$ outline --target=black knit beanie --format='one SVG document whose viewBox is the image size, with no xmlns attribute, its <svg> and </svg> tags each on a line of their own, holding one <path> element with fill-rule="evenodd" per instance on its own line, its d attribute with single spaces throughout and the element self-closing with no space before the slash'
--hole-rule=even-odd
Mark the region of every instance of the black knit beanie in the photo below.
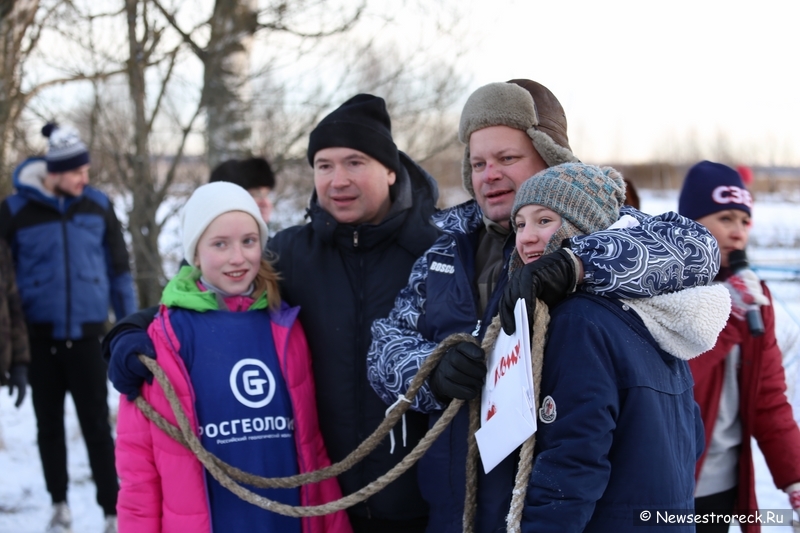
<svg viewBox="0 0 800 533">
<path fill-rule="evenodd" d="M 315 154 L 320 150 L 327 148 L 341 147 L 354 149 L 362 152 L 375 159 L 397 174 L 400 166 L 398 151 L 391 134 L 391 123 L 384 99 L 368 94 L 358 94 L 348 100 L 324 118 L 320 122 L 310 135 L 307 154 L 309 162 L 313 168 Z"/>
<path fill-rule="evenodd" d="M 263 158 L 248 158 L 250 159 L 238 160 L 233 159 L 222 162 L 211 173 L 209 182 L 230 182 L 238 185 L 246 189 L 265 187 L 272 189 L 275 187 L 275 178 L 269 163 Z"/>
</svg>

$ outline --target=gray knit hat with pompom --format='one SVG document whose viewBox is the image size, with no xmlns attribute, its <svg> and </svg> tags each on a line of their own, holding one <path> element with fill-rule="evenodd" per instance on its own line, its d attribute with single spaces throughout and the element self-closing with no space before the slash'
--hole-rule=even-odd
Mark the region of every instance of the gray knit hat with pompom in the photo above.
<svg viewBox="0 0 800 533">
<path fill-rule="evenodd" d="M 563 108 L 555 95 L 544 86 L 532 80 L 516 79 L 505 83 L 492 83 L 479 88 L 470 95 L 462 111 L 459 129 L 459 140 L 466 145 L 462 167 L 463 186 L 471 196 L 475 196 L 472 184 L 469 145 L 470 136 L 475 131 L 488 127 L 501 125 L 525 131 L 531 139 L 535 149 L 549 167 L 568 162 L 579 162 L 570 149 L 567 133 L 567 120 Z"/>
<path fill-rule="evenodd" d="M 618 220 L 620 209 L 624 204 L 626 186 L 620 173 L 611 167 L 600 167 L 578 163 L 565 163 L 543 170 L 524 182 L 517 192 L 511 216 L 512 222 L 521 207 L 532 204 L 545 206 L 563 217 L 562 226 L 550 239 L 544 253 L 549 253 L 559 249 L 563 240 L 578 235 L 584 235 L 605 229 Z"/>
</svg>

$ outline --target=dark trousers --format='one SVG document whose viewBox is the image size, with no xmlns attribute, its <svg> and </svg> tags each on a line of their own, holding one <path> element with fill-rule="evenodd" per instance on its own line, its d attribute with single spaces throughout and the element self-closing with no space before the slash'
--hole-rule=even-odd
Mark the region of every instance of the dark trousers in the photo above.
<svg viewBox="0 0 800 533">
<path fill-rule="evenodd" d="M 713 512 L 719 514 L 732 514 L 734 507 L 737 494 L 739 488 L 735 487 L 727 491 L 706 496 L 695 499 L 695 513 L 699 515 L 706 514 Z M 707 524 L 699 523 L 696 526 L 696 533 L 726 533 L 729 529 L 729 524 L 719 523 L 715 524 L 705 523 Z"/>
<path fill-rule="evenodd" d="M 68 485 L 67 456 L 64 421 L 64 407 L 66 392 L 70 392 L 75 406 L 83 436 L 86 443 L 91 470 L 97 489 L 97 501 L 106 515 L 116 515 L 116 505 L 119 488 L 115 465 L 114 444 L 111 434 L 107 396 L 107 367 L 101 355 L 100 343 L 97 338 L 64 341 L 30 337 L 31 358 L 29 374 L 34 409 L 37 419 L 38 443 L 47 489 L 54 503 L 66 502 Z"/>
</svg>

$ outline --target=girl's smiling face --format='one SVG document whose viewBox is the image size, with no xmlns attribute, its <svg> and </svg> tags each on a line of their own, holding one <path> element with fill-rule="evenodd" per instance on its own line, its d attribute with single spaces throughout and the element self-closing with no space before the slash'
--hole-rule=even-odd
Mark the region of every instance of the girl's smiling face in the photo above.
<svg viewBox="0 0 800 533">
<path fill-rule="evenodd" d="M 201 271 L 206 280 L 226 293 L 237 295 L 246 292 L 254 280 L 259 270 L 262 252 L 258 225 L 250 214 L 240 211 L 229 211 L 214 219 L 201 236 L 197 245 L 194 263 Z"/>
<path fill-rule="evenodd" d="M 514 218 L 514 226 L 516 233 L 516 249 L 522 261 L 526 264 L 536 260 L 541 257 L 551 237 L 558 231 L 562 223 L 562 217 L 550 209 L 540 205 L 530 204 L 520 208 Z"/>
</svg>

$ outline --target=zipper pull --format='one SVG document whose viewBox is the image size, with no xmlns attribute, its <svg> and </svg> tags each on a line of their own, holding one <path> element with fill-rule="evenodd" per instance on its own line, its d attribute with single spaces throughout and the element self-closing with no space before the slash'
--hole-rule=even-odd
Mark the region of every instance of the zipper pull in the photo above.
<svg viewBox="0 0 800 533">
<path fill-rule="evenodd" d="M 353 239 L 354 247 L 358 247 L 358 232 L 356 229 L 353 234 Z"/>
<path fill-rule="evenodd" d="M 475 330 L 472 332 L 472 336 L 477 338 L 479 336 L 481 327 L 481 320 L 478 320 Z"/>
</svg>

